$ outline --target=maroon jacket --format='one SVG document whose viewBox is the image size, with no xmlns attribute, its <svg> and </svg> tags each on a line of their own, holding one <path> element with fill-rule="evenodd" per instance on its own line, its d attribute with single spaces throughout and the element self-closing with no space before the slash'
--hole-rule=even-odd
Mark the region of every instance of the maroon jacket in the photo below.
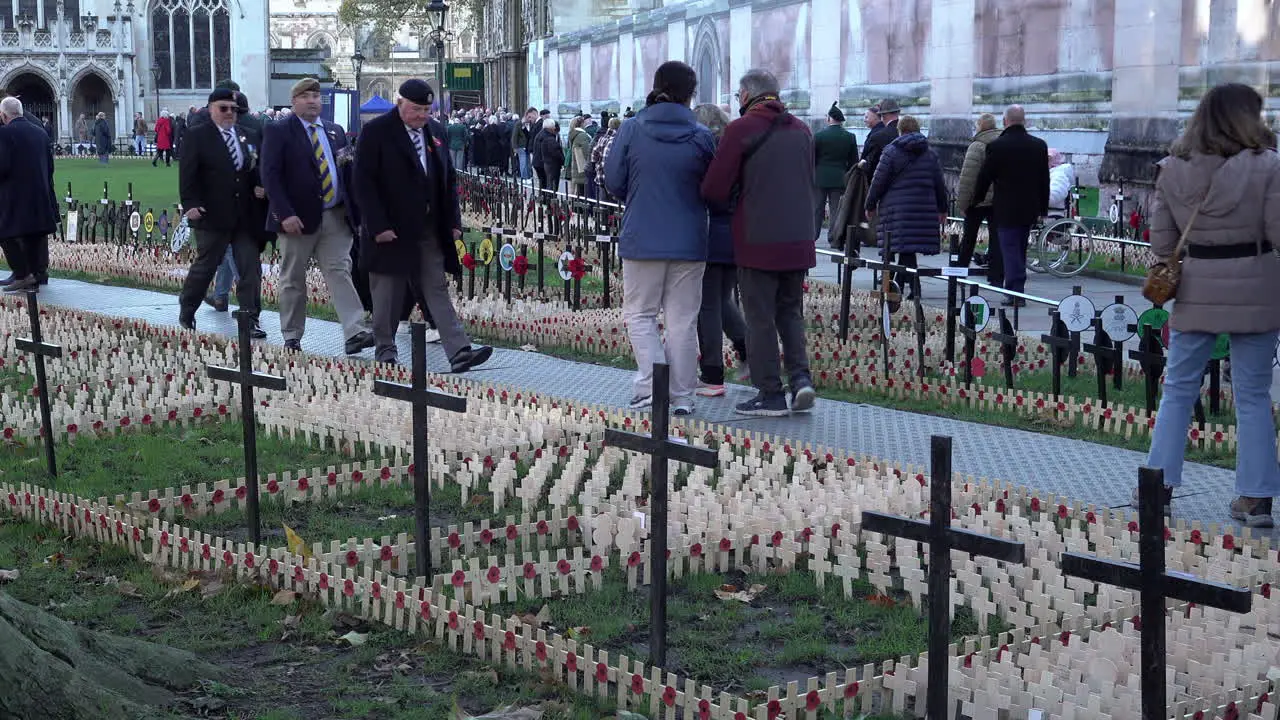
<svg viewBox="0 0 1280 720">
<path fill-rule="evenodd" d="M 814 169 L 812 133 L 804 122 L 789 114 L 782 116 L 786 109 L 780 101 L 771 99 L 753 104 L 745 115 L 728 125 L 701 185 L 702 197 L 711 205 L 725 206 L 736 200 L 732 223 L 735 264 L 741 267 L 771 271 L 795 271 L 813 268 L 816 262 L 812 180 Z M 743 155 L 752 147 L 757 148 L 744 164 Z M 779 123 L 766 138 L 775 122 Z"/>
</svg>

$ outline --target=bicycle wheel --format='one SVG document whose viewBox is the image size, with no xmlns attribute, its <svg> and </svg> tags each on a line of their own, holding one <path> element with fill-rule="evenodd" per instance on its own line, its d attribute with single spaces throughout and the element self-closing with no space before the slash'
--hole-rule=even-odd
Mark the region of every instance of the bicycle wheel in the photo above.
<svg viewBox="0 0 1280 720">
<path fill-rule="evenodd" d="M 1058 277 L 1071 277 L 1077 275 L 1088 266 L 1093 256 L 1093 238 L 1089 230 L 1081 223 L 1073 219 L 1065 218 L 1048 225 L 1042 232 L 1040 238 L 1041 258 L 1048 272 Z"/>
<path fill-rule="evenodd" d="M 1043 232 L 1040 228 L 1033 228 L 1033 240 L 1028 245 L 1026 264 L 1028 271 L 1042 274 L 1048 272 L 1049 263 L 1058 257 L 1046 251 Z"/>
</svg>

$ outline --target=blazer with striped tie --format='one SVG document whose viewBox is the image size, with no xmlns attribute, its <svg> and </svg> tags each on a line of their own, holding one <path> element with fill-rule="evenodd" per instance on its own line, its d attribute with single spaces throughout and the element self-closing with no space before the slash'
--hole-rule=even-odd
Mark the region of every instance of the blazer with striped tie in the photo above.
<svg viewBox="0 0 1280 720">
<path fill-rule="evenodd" d="M 303 224 L 303 234 L 314 234 L 319 230 L 323 216 L 323 200 L 320 168 L 316 159 L 309 133 L 297 117 L 292 116 L 266 124 L 263 133 L 262 164 L 262 177 L 269 204 L 266 230 L 281 232 L 281 222 L 288 217 L 297 216 Z M 350 197 L 350 165 L 339 162 L 339 153 L 349 144 L 342 126 L 320 118 L 317 122 L 324 128 L 337 167 L 330 168 L 346 202 Z M 353 228 L 348 215 L 346 222 L 348 229 Z"/>
<path fill-rule="evenodd" d="M 237 126 L 233 128 L 243 161 L 241 168 L 235 167 L 221 132 L 214 123 L 210 122 L 189 130 L 182 146 L 179 166 L 179 196 L 184 209 L 205 208 L 203 218 L 190 222 L 195 229 L 222 232 L 244 231 L 254 233 L 259 229 L 252 225 L 260 202 L 255 199 L 253 189 L 260 184 L 257 147 L 260 143 L 257 135 L 250 129 Z"/>
</svg>

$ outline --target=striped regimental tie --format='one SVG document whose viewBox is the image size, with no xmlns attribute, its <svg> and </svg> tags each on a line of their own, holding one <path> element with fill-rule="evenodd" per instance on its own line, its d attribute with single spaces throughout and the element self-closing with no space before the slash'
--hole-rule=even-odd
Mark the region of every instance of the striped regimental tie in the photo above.
<svg viewBox="0 0 1280 720">
<path fill-rule="evenodd" d="M 232 129 L 227 129 L 222 131 L 225 143 L 236 170 L 242 169 L 243 163 L 239 144 Z"/>
<path fill-rule="evenodd" d="M 335 187 L 330 167 L 325 155 L 323 147 L 318 136 L 316 124 L 310 124 L 309 129 L 313 150 L 321 175 L 322 198 L 325 205 L 331 204 L 335 197 Z"/>
<path fill-rule="evenodd" d="M 413 142 L 415 151 L 425 173 L 427 169 L 424 148 L 424 143 L 421 130 L 410 130 L 409 133 Z"/>
</svg>

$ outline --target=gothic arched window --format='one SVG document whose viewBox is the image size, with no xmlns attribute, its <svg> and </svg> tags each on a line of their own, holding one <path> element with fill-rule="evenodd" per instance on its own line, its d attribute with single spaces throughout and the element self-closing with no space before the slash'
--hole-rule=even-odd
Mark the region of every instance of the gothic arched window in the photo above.
<svg viewBox="0 0 1280 720">
<path fill-rule="evenodd" d="M 230 77 L 231 63 L 230 19 L 225 0 L 153 0 L 151 4 L 151 38 L 154 57 L 160 68 L 158 79 L 158 89 L 210 89 L 219 81 Z"/>
</svg>

